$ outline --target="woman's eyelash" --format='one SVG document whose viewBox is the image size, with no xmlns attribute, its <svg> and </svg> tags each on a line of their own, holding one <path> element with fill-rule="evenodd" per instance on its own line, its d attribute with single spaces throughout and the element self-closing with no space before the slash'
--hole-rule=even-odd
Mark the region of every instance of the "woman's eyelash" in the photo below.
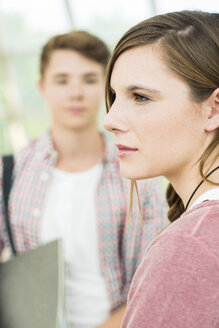
<svg viewBox="0 0 219 328">
<path fill-rule="evenodd" d="M 146 96 L 136 93 L 132 94 L 134 95 L 134 100 L 137 102 L 142 102 L 140 103 L 144 102 L 142 103 L 149 101 L 150 99 Z"/>
<path fill-rule="evenodd" d="M 111 94 L 115 95 L 115 91 L 111 88 L 110 89 Z"/>
</svg>

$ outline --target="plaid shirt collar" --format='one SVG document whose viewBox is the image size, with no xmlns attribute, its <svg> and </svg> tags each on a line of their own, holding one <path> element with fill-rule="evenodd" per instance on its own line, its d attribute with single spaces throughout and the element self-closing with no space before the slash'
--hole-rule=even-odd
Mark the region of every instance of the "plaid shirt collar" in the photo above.
<svg viewBox="0 0 219 328">
<path fill-rule="evenodd" d="M 37 153 L 36 151 L 36 156 L 42 159 L 50 161 L 53 163 L 57 162 L 58 156 L 58 152 L 55 150 L 51 134 L 49 130 L 40 138 L 38 146 L 39 148 Z M 101 135 L 103 139 L 104 144 L 103 163 L 104 164 L 111 163 L 109 162 L 114 162 L 116 157 L 116 149 L 114 145 L 107 134 L 101 131 Z"/>
</svg>

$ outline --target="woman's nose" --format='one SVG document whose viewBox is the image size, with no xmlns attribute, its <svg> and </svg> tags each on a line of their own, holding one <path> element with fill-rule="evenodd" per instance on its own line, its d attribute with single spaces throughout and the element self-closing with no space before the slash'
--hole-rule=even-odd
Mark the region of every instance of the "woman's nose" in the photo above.
<svg viewBox="0 0 219 328">
<path fill-rule="evenodd" d="M 111 132 L 113 132 L 114 122 L 111 114 L 110 111 L 109 111 L 105 117 L 104 120 L 104 124 L 103 124 L 105 129 Z"/>
<path fill-rule="evenodd" d="M 127 131 L 128 127 L 127 128 L 127 123 L 125 118 L 122 114 L 120 109 L 113 104 L 105 117 L 104 122 L 104 128 L 110 132 L 114 133 L 123 132 Z"/>
</svg>

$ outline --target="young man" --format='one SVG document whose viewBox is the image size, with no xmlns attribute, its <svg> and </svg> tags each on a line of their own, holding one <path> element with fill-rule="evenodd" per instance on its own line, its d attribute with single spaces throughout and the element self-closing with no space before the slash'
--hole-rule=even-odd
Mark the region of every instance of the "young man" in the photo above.
<svg viewBox="0 0 219 328">
<path fill-rule="evenodd" d="M 51 129 L 39 139 L 30 143 L 27 148 L 15 155 L 15 167 L 13 183 L 9 203 L 13 234 L 18 252 L 22 252 L 57 238 L 62 238 L 66 271 L 65 287 L 66 295 L 65 319 L 69 327 L 85 328 L 104 327 L 119 328 L 123 316 L 127 294 L 131 280 L 146 247 L 152 238 L 166 223 L 165 204 L 160 180 L 149 180 L 139 185 L 140 196 L 142 201 L 143 223 L 135 218 L 141 216 L 135 203 L 133 213 L 134 220 L 130 226 L 127 221 L 128 214 L 129 182 L 120 176 L 118 160 L 115 155 L 115 149 L 106 136 L 99 131 L 97 120 L 98 112 L 103 99 L 105 70 L 109 55 L 106 45 L 96 37 L 84 31 L 76 31 L 67 34 L 55 36 L 49 40 L 42 50 L 40 66 L 41 76 L 39 87 L 51 113 Z M 9 244 L 4 228 L 2 206 L 0 208 L 0 234 L 1 248 L 7 248 Z M 0 173 L 3 166 L 0 162 Z"/>
</svg>

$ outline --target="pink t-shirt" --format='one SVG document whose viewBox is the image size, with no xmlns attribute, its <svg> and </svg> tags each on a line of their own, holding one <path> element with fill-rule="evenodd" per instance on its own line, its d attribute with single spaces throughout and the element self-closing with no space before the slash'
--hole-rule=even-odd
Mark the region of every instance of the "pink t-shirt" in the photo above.
<svg viewBox="0 0 219 328">
<path fill-rule="evenodd" d="M 185 213 L 165 230 L 150 244 L 140 265 L 133 279 L 128 299 L 128 307 L 123 321 L 122 328 L 219 328 L 219 200 L 211 201 L 201 203 Z"/>
</svg>

